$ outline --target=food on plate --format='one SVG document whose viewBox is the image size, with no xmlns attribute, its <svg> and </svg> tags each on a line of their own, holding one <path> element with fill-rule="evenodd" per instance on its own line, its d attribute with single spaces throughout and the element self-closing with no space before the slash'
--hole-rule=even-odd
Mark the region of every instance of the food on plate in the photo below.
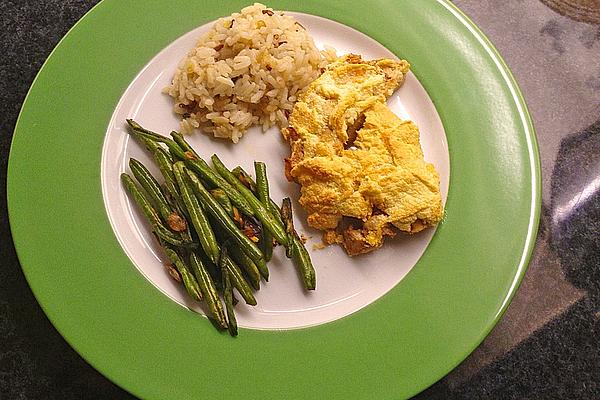
<svg viewBox="0 0 600 400">
<path fill-rule="evenodd" d="M 289 118 L 289 126 L 281 131 L 291 146 L 291 155 L 286 160 L 286 176 L 301 185 L 300 204 L 307 210 L 309 226 L 325 231 L 324 242 L 342 244 L 349 255 L 355 255 L 371 251 L 382 246 L 385 236 L 395 236 L 396 229 L 410 233 L 415 233 L 438 223 L 443 215 L 439 176 L 433 165 L 425 161 L 419 140 L 419 130 L 413 122 L 400 119 L 386 105 L 386 99 L 402 84 L 409 69 L 408 61 L 385 59 L 365 61 L 360 56 L 349 54 L 329 65 L 324 73 L 307 87 L 299 97 Z"/>
<path fill-rule="evenodd" d="M 141 162 L 130 158 L 129 165 L 133 178 L 127 173 L 121 174 L 122 184 L 145 217 L 169 261 L 167 271 L 176 281 L 181 282 L 191 298 L 204 303 L 209 317 L 220 329 L 228 329 L 231 335 L 237 335 L 237 324 L 234 312 L 235 299 L 233 293 L 234 287 L 248 305 L 258 304 L 252 290 L 259 290 L 261 278 L 268 282 L 269 274 L 267 263 L 271 258 L 274 241 L 286 247 L 286 252 L 299 271 L 306 290 L 314 290 L 316 286 L 315 271 L 308 253 L 291 223 L 291 207 L 289 199 L 284 199 L 282 211 L 270 197 L 265 163 L 255 162 L 256 182 L 239 167 L 231 172 L 215 154 L 211 157 L 213 168 L 208 165 L 177 131 L 167 137 L 145 129 L 133 120 L 127 120 L 131 133 L 151 154 L 161 173 L 164 183 L 160 183 Z"/>
<path fill-rule="evenodd" d="M 319 76 L 328 59 L 335 57 L 335 52 L 318 50 L 305 28 L 291 16 L 257 3 L 229 16 L 217 20 L 208 32 L 201 36 L 196 45 L 179 64 L 170 85 L 164 90 L 175 100 L 174 111 L 181 116 L 181 132 L 190 133 L 198 128 L 217 137 L 230 139 L 236 143 L 249 127 L 256 124 L 262 126 L 263 130 L 273 125 L 287 126 L 287 116 L 291 111 L 299 91 Z"/>
<path fill-rule="evenodd" d="M 263 203 L 273 216 L 278 219 L 278 225 L 284 225 L 288 241 L 288 246 L 286 246 L 286 253 L 287 257 L 292 259 L 299 271 L 303 280 L 304 285 L 307 290 L 314 290 L 316 286 L 316 275 L 309 255 L 304 245 L 306 240 L 302 239 L 303 235 L 298 235 L 293 225 L 291 199 L 287 197 L 283 199 L 281 209 L 268 196 Z M 261 197 L 260 192 L 266 189 L 261 189 L 261 179 L 266 182 L 266 172 L 266 168 L 263 173 L 260 168 L 255 165 L 257 179 L 255 184 L 253 179 L 239 166 L 232 171 L 242 183 L 252 191 L 256 196 Z"/>
</svg>

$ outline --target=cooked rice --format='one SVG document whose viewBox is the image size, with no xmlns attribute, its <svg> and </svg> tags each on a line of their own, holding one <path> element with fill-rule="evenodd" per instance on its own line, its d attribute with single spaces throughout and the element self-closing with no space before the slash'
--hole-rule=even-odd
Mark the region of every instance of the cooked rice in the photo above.
<svg viewBox="0 0 600 400">
<path fill-rule="evenodd" d="M 175 101 L 174 112 L 182 116 L 181 129 L 182 133 L 191 133 L 197 128 L 221 138 L 228 138 L 236 143 L 250 126 L 258 124 L 265 130 L 275 124 L 281 127 L 287 126 L 287 118 L 300 91 L 319 76 L 323 69 L 335 56 L 335 50 L 329 49 L 320 52 L 303 26 L 290 16 L 256 3 L 228 17 L 219 19 L 180 63 L 170 86 L 164 89 Z"/>
</svg>

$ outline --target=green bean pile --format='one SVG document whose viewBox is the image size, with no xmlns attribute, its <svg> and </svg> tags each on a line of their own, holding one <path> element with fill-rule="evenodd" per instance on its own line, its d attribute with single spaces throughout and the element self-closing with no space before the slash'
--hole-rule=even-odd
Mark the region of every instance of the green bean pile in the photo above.
<svg viewBox="0 0 600 400">
<path fill-rule="evenodd" d="M 167 266 L 169 274 L 184 286 L 191 299 L 204 303 L 207 315 L 218 329 L 227 329 L 232 336 L 237 336 L 237 324 L 233 308 L 238 302 L 233 292 L 234 287 L 247 305 L 257 305 L 254 291 L 260 289 L 261 278 L 268 282 L 269 274 L 267 262 L 272 258 L 274 243 L 283 245 L 299 272 L 306 290 L 314 290 L 316 286 L 316 275 L 308 253 L 302 241 L 293 227 L 291 202 L 289 198 L 284 199 L 280 209 L 270 197 L 265 163 L 254 161 L 256 181 L 239 166 L 230 171 L 215 154 L 211 158 L 213 169 L 200 157 L 179 132 L 171 132 L 171 138 L 146 129 L 128 118 L 129 133 L 150 152 L 162 175 L 162 185 L 140 161 L 130 158 L 129 165 L 133 178 L 127 173 L 121 173 L 121 182 L 150 224 L 154 234 L 170 262 Z"/>
</svg>

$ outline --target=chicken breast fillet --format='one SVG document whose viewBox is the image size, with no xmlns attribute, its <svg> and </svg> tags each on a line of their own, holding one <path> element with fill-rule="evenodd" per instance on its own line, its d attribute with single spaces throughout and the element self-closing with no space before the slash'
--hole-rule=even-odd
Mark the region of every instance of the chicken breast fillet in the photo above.
<svg viewBox="0 0 600 400">
<path fill-rule="evenodd" d="M 291 155 L 286 160 L 286 176 L 301 185 L 300 203 L 307 210 L 309 226 L 325 231 L 324 238 L 327 243 L 341 242 L 350 256 L 367 252 L 382 246 L 384 236 L 392 236 L 396 233 L 392 226 L 402 231 L 414 233 L 439 222 L 443 215 L 438 174 L 432 164 L 425 162 L 419 140 L 419 131 L 414 123 L 400 119 L 386 105 L 387 98 L 402 84 L 409 69 L 408 62 L 385 59 L 365 61 L 356 55 L 348 55 L 332 63 L 320 77 L 308 86 L 296 103 L 289 119 L 290 126 L 281 131 L 291 146 Z"/>
</svg>

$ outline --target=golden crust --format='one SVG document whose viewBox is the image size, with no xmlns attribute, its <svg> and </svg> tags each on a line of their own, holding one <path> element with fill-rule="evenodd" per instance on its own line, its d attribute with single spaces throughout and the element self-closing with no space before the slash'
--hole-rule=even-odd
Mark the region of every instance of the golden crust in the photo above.
<svg viewBox="0 0 600 400">
<path fill-rule="evenodd" d="M 343 216 L 362 222 L 362 227 L 347 226 L 341 234 L 343 244 L 349 254 L 358 254 L 380 247 L 384 237 L 394 235 L 392 225 L 401 230 L 412 233 L 433 225 L 441 220 L 443 213 L 439 188 L 439 176 L 432 165 L 424 161 L 419 139 L 419 131 L 414 123 L 400 119 L 385 104 L 386 99 L 402 84 L 409 67 L 408 62 L 383 59 L 364 61 L 358 55 L 347 55 L 329 66 L 325 72 L 307 88 L 299 98 L 289 118 L 290 126 L 282 132 L 291 145 L 291 155 L 286 161 L 286 176 L 301 185 L 300 203 L 307 210 L 309 224 L 318 229 L 329 231 L 339 229 Z"/>
</svg>

